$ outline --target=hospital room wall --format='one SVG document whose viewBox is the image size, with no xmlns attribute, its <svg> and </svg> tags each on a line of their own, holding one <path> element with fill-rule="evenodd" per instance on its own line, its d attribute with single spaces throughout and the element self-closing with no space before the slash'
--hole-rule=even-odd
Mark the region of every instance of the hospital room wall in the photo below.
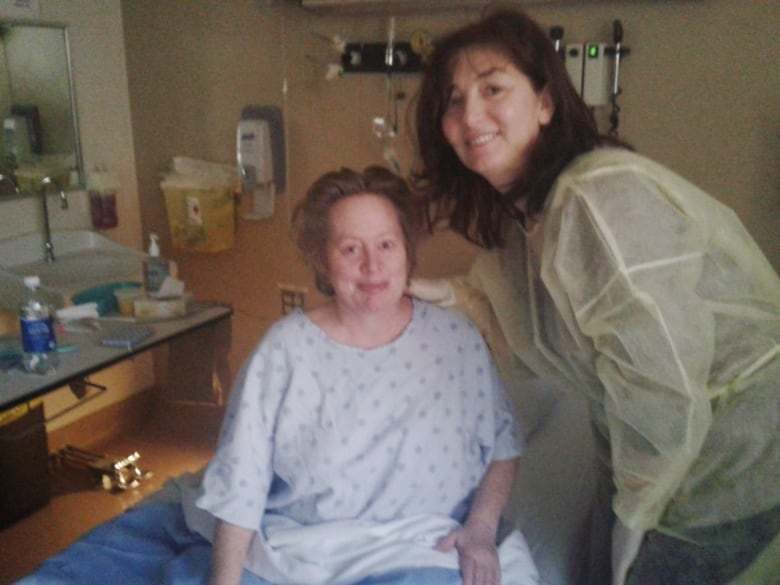
<svg viewBox="0 0 780 585">
<path fill-rule="evenodd" d="M 323 172 L 344 165 L 359 168 L 370 163 L 383 163 L 382 147 L 370 129 L 373 117 L 386 115 L 384 76 L 351 75 L 332 81 L 325 80 L 325 63 L 339 59 L 326 39 L 338 34 L 346 40 L 382 41 L 386 38 L 387 16 L 318 15 L 305 12 L 292 3 L 237 0 L 225 3 L 187 0 L 132 0 L 122 5 L 142 230 L 161 232 L 163 251 L 179 263 L 181 276 L 200 298 L 230 301 L 235 309 L 231 363 L 234 372 L 269 324 L 280 316 L 278 282 L 309 286 L 307 304 L 318 302 L 308 270 L 301 265 L 287 235 L 290 211 L 312 180 Z M 664 2 L 607 2 L 588 5 L 532 5 L 527 9 L 546 26 L 563 25 L 569 41 L 611 40 L 612 19 L 621 18 L 631 55 L 623 62 L 620 135 L 642 152 L 680 172 L 735 209 L 777 269 L 780 265 L 780 140 L 780 43 L 773 27 L 780 21 L 780 5 L 772 0 L 709 0 Z M 245 104 L 276 105 L 283 109 L 288 142 L 289 172 L 286 193 L 278 197 L 274 219 L 259 221 L 238 220 L 234 249 L 216 254 L 201 254 L 171 249 L 159 177 L 173 156 L 182 155 L 231 164 L 235 161 L 235 124 Z M 451 235 L 439 235 L 424 244 L 419 274 L 439 275 L 465 271 L 475 251 Z M 475 11 L 396 14 L 397 38 L 402 39 L 421 28 L 435 34 L 474 17 Z M 401 122 L 395 144 L 404 173 L 411 163 L 405 114 L 418 77 L 397 75 L 395 89 L 408 97 L 399 103 Z"/>
</svg>

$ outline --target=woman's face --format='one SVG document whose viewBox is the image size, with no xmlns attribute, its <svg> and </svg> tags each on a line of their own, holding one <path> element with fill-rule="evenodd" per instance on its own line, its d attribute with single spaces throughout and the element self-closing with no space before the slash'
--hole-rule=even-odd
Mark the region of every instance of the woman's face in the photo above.
<svg viewBox="0 0 780 585">
<path fill-rule="evenodd" d="M 522 171 L 530 148 L 539 135 L 541 127 L 549 123 L 554 111 L 547 92 L 537 93 L 526 75 L 519 70 L 502 54 L 489 48 L 473 47 L 464 50 L 454 58 L 450 94 L 442 121 L 442 131 L 462 163 L 471 170 L 483 176 L 491 185 L 502 193 L 507 191 Z"/>
<path fill-rule="evenodd" d="M 326 254 L 328 277 L 335 292 L 336 301 L 341 307 L 354 312 L 374 312 L 395 307 L 404 293 L 408 278 L 408 266 L 405 239 L 395 208 L 391 202 L 385 198 L 374 194 L 358 194 L 340 200 L 330 210 L 330 230 Z"/>
</svg>

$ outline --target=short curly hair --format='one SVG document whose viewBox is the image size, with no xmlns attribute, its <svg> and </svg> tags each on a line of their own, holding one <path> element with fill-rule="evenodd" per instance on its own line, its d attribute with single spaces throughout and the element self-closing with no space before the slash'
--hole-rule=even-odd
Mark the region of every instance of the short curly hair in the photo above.
<svg viewBox="0 0 780 585">
<path fill-rule="evenodd" d="M 345 167 L 337 171 L 327 172 L 314 182 L 293 212 L 292 225 L 295 242 L 305 261 L 314 271 L 316 287 L 324 295 L 333 296 L 335 292 L 330 281 L 326 253 L 330 231 L 330 211 L 337 202 L 355 195 L 372 194 L 385 198 L 393 205 L 403 234 L 407 257 L 408 275 L 416 268 L 417 256 L 417 244 L 421 230 L 422 213 L 411 194 L 408 183 L 400 176 L 381 166 L 368 166 L 361 173 Z"/>
</svg>

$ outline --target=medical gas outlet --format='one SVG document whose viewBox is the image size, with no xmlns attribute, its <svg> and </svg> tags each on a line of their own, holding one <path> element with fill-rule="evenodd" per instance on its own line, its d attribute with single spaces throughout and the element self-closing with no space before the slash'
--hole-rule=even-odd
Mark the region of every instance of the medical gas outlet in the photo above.
<svg viewBox="0 0 780 585">
<path fill-rule="evenodd" d="M 587 43 L 585 47 L 582 86 L 582 97 L 587 104 L 594 106 L 600 106 L 607 105 L 610 93 L 611 79 L 608 62 L 606 57 L 607 45 L 603 43 Z"/>
<path fill-rule="evenodd" d="M 573 84 L 586 103 L 591 106 L 604 106 L 608 104 L 611 90 L 611 60 L 608 54 L 608 45 L 604 43 L 589 42 L 582 44 L 567 44 L 564 57 L 567 72 Z"/>
</svg>

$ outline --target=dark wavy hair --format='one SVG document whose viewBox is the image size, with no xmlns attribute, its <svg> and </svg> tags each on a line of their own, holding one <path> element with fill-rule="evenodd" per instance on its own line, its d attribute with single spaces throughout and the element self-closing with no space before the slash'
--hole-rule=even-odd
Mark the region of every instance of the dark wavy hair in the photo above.
<svg viewBox="0 0 780 585">
<path fill-rule="evenodd" d="M 487 12 L 482 19 L 445 35 L 434 42 L 432 52 L 424 65 L 421 86 L 416 97 L 416 124 L 417 158 L 409 180 L 426 207 L 427 226 L 430 232 L 441 222 L 474 243 L 488 249 L 504 245 L 503 228 L 508 218 L 524 219 L 512 203 L 522 198 L 526 199 L 526 213 L 532 215 L 542 210 L 551 187 L 562 170 L 574 157 L 612 140 L 599 134 L 593 115 L 571 83 L 561 56 L 556 52 L 552 41 L 536 22 L 519 10 L 499 8 Z M 463 165 L 443 134 L 442 121 L 449 97 L 454 63 L 463 50 L 474 47 L 487 48 L 504 56 L 521 72 L 526 75 L 537 92 L 547 91 L 555 109 L 550 123 L 542 128 L 538 139 L 529 151 L 528 160 L 509 193 L 501 194 L 481 176 Z"/>
<path fill-rule="evenodd" d="M 422 213 L 411 193 L 408 183 L 400 176 L 381 166 L 368 166 L 360 173 L 349 168 L 328 172 L 315 181 L 293 211 L 292 224 L 294 239 L 306 263 L 314 270 L 316 287 L 319 291 L 328 296 L 335 295 L 329 276 L 327 261 L 327 247 L 330 234 L 330 211 L 337 202 L 352 196 L 363 194 L 373 194 L 387 199 L 394 207 L 403 234 L 406 251 L 409 276 L 415 267 L 417 258 L 416 250 L 421 228 Z"/>
</svg>

